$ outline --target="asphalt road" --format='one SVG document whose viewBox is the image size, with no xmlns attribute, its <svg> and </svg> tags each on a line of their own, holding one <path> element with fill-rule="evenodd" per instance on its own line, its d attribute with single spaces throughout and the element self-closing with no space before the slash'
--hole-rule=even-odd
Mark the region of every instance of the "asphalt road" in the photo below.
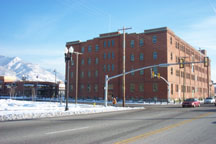
<svg viewBox="0 0 216 144">
<path fill-rule="evenodd" d="M 32 120 L 13 121 L 5 122 L 0 122 L 0 144 L 124 144 L 128 143 L 143 144 L 188 144 L 186 143 L 195 144 L 216 144 L 216 107 L 213 105 L 202 105 L 198 108 L 183 108 L 179 105 L 162 105 L 164 106 L 157 105 L 155 106 L 145 105 L 146 109 L 107 113 L 88 115 L 73 116 L 58 118 L 52 118 Z"/>
</svg>

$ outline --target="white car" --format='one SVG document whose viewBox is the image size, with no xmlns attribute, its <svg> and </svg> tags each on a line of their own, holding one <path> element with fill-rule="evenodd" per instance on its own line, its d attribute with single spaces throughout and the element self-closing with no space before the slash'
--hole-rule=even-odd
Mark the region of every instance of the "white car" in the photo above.
<svg viewBox="0 0 216 144">
<path fill-rule="evenodd" d="M 215 103 L 215 99 L 211 97 L 209 97 L 204 100 L 204 104 L 211 104 Z"/>
</svg>

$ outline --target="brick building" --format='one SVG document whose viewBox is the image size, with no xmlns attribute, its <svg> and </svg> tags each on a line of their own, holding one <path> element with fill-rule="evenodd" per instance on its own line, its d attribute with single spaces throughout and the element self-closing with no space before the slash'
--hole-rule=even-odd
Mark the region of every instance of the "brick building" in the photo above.
<svg viewBox="0 0 216 144">
<path fill-rule="evenodd" d="M 33 97 L 37 96 L 37 98 L 52 98 L 57 97 L 57 95 L 65 96 L 64 95 L 64 84 L 60 83 L 56 84 L 52 82 L 40 81 L 31 81 L 25 80 L 21 81 L 17 81 L 16 78 L 7 76 L 0 76 L 0 99 L 2 95 L 3 96 L 10 96 L 14 97 L 14 96 L 18 97 L 22 97 L 24 96 L 29 97 Z"/>
<path fill-rule="evenodd" d="M 100 36 L 84 42 L 79 41 L 67 42 L 65 47 L 73 46 L 74 51 L 82 53 L 79 57 L 78 63 L 79 67 L 78 71 L 79 75 L 78 80 L 78 98 L 104 99 L 104 91 L 105 75 L 113 76 L 122 73 L 122 58 L 123 54 L 122 50 L 123 44 L 123 34 L 116 32 L 111 33 L 101 34 Z M 179 58 L 184 58 L 186 62 L 193 61 L 202 61 L 207 55 L 206 50 L 197 50 L 191 46 L 166 27 L 146 30 L 142 33 L 126 33 L 126 72 L 135 69 L 147 66 L 163 63 L 173 63 L 178 62 Z M 178 65 L 166 67 L 156 67 L 152 69 L 155 73 L 160 73 L 160 75 L 170 82 L 170 99 L 181 99 L 190 97 L 203 98 L 208 96 L 208 90 L 207 81 L 211 80 L 211 67 L 205 68 L 203 62 L 199 64 L 187 65 L 181 70 Z M 126 75 L 126 100 L 133 99 L 131 100 L 148 99 L 158 99 L 168 100 L 168 85 L 161 79 L 151 78 L 151 70 L 147 69 L 141 71 Z M 72 60 L 70 63 L 69 73 L 70 77 L 70 87 L 69 96 L 74 98 L 76 89 L 76 57 L 72 54 Z M 109 96 L 115 96 L 122 100 L 122 77 L 120 77 L 109 81 Z M 207 73 L 208 71 L 209 77 L 208 79 Z"/>
</svg>

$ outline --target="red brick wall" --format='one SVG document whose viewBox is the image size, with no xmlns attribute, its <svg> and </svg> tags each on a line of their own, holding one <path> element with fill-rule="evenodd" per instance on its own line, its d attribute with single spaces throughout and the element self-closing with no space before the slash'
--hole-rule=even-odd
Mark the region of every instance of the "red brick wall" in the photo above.
<svg viewBox="0 0 216 144">
<path fill-rule="evenodd" d="M 112 76 L 122 73 L 122 34 L 116 33 L 112 33 L 113 37 L 111 34 L 104 34 L 99 36 L 101 36 L 85 42 L 81 42 L 73 44 L 72 45 L 76 51 L 81 52 L 82 47 L 85 47 L 85 51 L 83 55 L 79 56 L 79 91 L 78 98 L 104 98 L 104 83 L 105 75 Z M 146 32 L 138 34 L 134 33 L 130 34 L 126 34 L 126 72 L 135 69 L 147 66 L 154 65 L 162 63 L 175 63 L 177 58 L 185 56 L 188 57 L 187 61 L 192 61 L 192 57 L 179 49 L 175 47 L 176 42 L 180 43 L 180 45 L 184 45 L 188 49 L 196 55 L 200 53 L 185 42 L 179 38 L 171 31 L 165 28 L 158 30 L 157 29 L 150 32 Z M 168 92 L 167 91 L 168 85 L 161 79 L 151 78 L 151 74 L 149 69 L 144 70 L 144 75 L 140 75 L 140 73 L 136 72 L 133 77 L 131 74 L 126 75 L 126 99 L 145 99 L 157 97 L 159 99 L 167 99 Z M 169 81 L 173 86 L 173 93 L 171 94 L 171 98 L 176 99 L 181 98 L 182 100 L 183 92 L 176 92 L 176 85 L 178 85 L 178 89 L 181 90 L 181 85 L 183 85 L 183 78 L 176 75 L 176 71 L 179 70 L 181 75 L 182 69 L 180 70 L 178 65 L 170 67 L 162 67 L 157 69 L 160 75 Z M 122 77 L 110 80 L 109 83 L 113 85 L 113 89 L 109 90 L 109 94 L 116 96 L 121 99 L 122 97 Z M 70 97 L 75 97 L 76 63 L 76 59 L 74 54 L 73 56 L 74 64 L 70 70 L 70 84 L 73 85 L 73 89 L 70 93 Z M 189 79 L 186 79 L 186 86 L 198 88 L 207 89 L 207 85 L 206 82 L 202 82 Z M 193 95 L 191 89 L 190 92 L 186 92 L 186 97 L 206 97 L 206 93 L 196 92 Z M 113 63 L 115 67 L 114 71 L 104 72 L 102 67 L 105 65 L 110 65 L 110 70 Z M 202 77 L 203 79 L 207 79 L 205 72 L 200 72 L 195 70 L 195 72 L 191 75 Z M 158 92 L 153 92 L 153 83 L 158 83 Z M 144 92 L 139 92 L 139 84 L 144 84 Z M 135 84 L 134 92 L 130 92 L 130 84 Z M 144 38 L 144 45 L 139 47 L 139 40 Z M 153 36 L 157 36 L 157 41 L 155 44 L 151 41 Z M 112 59 L 112 54 L 110 59 L 107 58 L 109 52 L 114 53 L 114 59 Z M 144 60 L 140 61 L 139 57 L 140 53 L 144 53 Z M 186 73 L 191 74 L 191 67 L 186 67 Z M 112 40 L 114 40 L 114 46 L 112 46 L 108 47 L 108 40 L 111 43 Z M 157 59 L 153 61 L 153 52 L 157 52 Z M 87 92 L 87 86 L 89 83 L 91 86 L 91 92 Z M 94 92 L 94 86 L 96 83 L 98 86 L 98 92 Z M 135 60 L 131 62 L 130 58 L 131 54 L 134 54 Z M 130 44 L 131 40 L 134 40 L 134 48 L 131 48 Z M 96 43 L 99 47 L 99 51 L 95 53 L 95 47 Z M 202 64 L 195 64 L 203 70 L 205 69 Z M 92 47 L 92 51 L 88 53 L 88 47 L 90 44 Z M 99 60 L 99 64 L 95 64 L 95 60 L 96 56 Z M 88 58 L 91 58 L 91 65 L 87 64 Z M 98 70 L 98 75 L 97 79 L 94 75 L 96 70 Z M 91 77 L 86 76 L 88 71 L 91 71 Z M 81 72 L 85 72 L 84 78 L 81 78 Z M 80 64 L 82 59 L 84 59 L 85 63 L 84 65 Z M 83 90 L 80 89 L 81 85 L 85 85 Z M 170 37 L 172 37 L 172 45 L 170 42 Z M 104 41 L 106 41 L 106 46 L 104 49 Z M 173 69 L 173 73 L 171 76 L 171 67 Z M 104 59 L 104 53 L 106 53 L 106 59 Z M 73 72 L 73 77 L 71 77 L 71 72 Z M 67 43 L 68 48 L 71 44 Z M 173 57 L 171 61 L 171 59 L 171 52 Z M 200 55 L 203 57 L 205 55 Z"/>
</svg>

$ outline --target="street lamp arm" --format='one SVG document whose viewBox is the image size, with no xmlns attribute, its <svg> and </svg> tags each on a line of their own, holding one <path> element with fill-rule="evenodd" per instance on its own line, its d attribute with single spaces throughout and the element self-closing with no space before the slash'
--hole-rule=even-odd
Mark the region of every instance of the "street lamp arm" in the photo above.
<svg viewBox="0 0 216 144">
<path fill-rule="evenodd" d="M 84 53 L 76 52 L 72 52 L 78 55 L 82 55 Z"/>
</svg>

